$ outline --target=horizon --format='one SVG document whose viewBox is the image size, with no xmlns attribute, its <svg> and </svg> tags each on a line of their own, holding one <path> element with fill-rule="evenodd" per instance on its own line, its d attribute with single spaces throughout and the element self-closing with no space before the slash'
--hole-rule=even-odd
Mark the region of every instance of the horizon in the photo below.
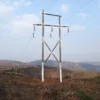
<svg viewBox="0 0 100 100">
<path fill-rule="evenodd" d="M 31 61 L 22 61 L 18 60 L 6 59 L 0 59 L 0 61 L 15 61 L 24 63 L 28 63 L 36 61 L 42 61 L 42 59 L 39 59 Z M 70 61 L 64 60 L 61 62 L 66 62 L 79 63 L 100 63 L 100 62 L 90 61 Z M 50 59 L 46 62 L 51 61 L 53 61 L 58 62 L 55 60 Z"/>
<path fill-rule="evenodd" d="M 50 0 L 41 0 L 11 0 L 3 0 L 1 1 L 0 2 L 0 8 L 3 10 L 1 11 L 0 12 L 0 59 L 10 59 L 18 61 L 26 62 L 33 61 L 37 59 L 41 59 L 42 48 L 41 43 L 42 45 L 41 28 L 36 27 L 35 38 L 32 38 L 33 30 L 33 24 L 40 23 L 41 23 L 42 19 L 41 18 L 42 9 L 44 9 L 44 11 L 49 13 L 62 15 L 61 21 L 62 25 L 66 25 L 70 27 L 70 33 L 67 32 L 67 29 L 62 29 L 62 61 L 83 62 L 100 62 L 100 34 L 100 25 L 99 21 L 100 15 L 98 12 L 100 11 L 100 0 L 96 0 L 98 1 L 92 0 L 89 4 L 87 0 L 82 1 L 82 0 L 77 1 L 65 0 L 54 0 L 56 1 Z M 47 42 L 51 48 L 51 50 L 58 40 L 58 31 L 55 27 L 53 34 L 52 32 L 52 38 L 50 38 L 50 34 L 51 28 L 46 28 L 45 31 L 45 38 Z M 47 17 L 46 15 L 45 19 L 45 23 L 48 24 L 58 24 L 57 19 L 58 18 L 52 17 Z M 49 56 L 49 51 L 45 46 L 45 57 Z M 58 59 L 59 56 L 58 53 L 58 46 L 54 52 Z M 50 59 L 54 60 L 54 58 L 50 56 Z"/>
</svg>

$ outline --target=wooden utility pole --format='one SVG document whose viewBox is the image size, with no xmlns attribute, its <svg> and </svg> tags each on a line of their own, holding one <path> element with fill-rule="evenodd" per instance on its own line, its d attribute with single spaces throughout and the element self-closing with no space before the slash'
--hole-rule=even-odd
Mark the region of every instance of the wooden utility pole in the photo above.
<svg viewBox="0 0 100 100">
<path fill-rule="evenodd" d="M 60 78 L 60 82 L 62 82 L 62 62 L 61 55 L 62 57 L 61 52 L 61 27 L 68 28 L 68 33 L 69 31 L 69 27 L 67 26 L 61 26 L 61 17 L 62 16 L 53 14 L 45 13 L 43 9 L 42 14 L 42 24 L 32 24 L 35 26 L 42 26 L 42 70 L 41 74 L 42 82 L 44 82 L 44 65 L 47 61 L 51 55 L 53 55 L 55 59 L 56 59 L 59 64 L 59 71 L 60 75 L 59 73 Z M 59 29 L 59 39 L 57 43 L 54 47 L 52 51 L 44 39 L 44 27 L 47 27 L 45 26 L 52 27 L 58 27 Z M 58 17 L 59 25 L 54 25 L 44 24 L 44 15 L 46 15 Z M 45 61 L 44 58 L 44 44 L 45 44 L 51 53 L 49 55 Z M 57 58 L 53 53 L 53 52 L 57 46 L 59 43 L 59 61 Z"/>
</svg>

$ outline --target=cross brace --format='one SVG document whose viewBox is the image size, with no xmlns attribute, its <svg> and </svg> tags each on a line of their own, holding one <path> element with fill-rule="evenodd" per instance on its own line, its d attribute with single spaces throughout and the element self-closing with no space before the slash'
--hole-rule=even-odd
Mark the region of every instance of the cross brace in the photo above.
<svg viewBox="0 0 100 100">
<path fill-rule="evenodd" d="M 57 58 L 53 53 L 53 52 L 59 43 L 59 40 L 57 43 L 52 50 L 51 50 L 46 42 L 44 42 L 45 44 L 48 48 L 51 53 L 49 55 L 45 61 L 45 63 L 46 63 L 50 56 L 53 55 L 54 57 L 57 61 L 59 63 L 58 59 Z"/>
</svg>

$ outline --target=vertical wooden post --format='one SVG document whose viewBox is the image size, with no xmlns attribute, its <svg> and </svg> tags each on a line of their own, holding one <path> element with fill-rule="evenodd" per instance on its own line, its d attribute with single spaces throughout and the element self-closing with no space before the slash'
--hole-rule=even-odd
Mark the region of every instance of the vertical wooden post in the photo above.
<svg viewBox="0 0 100 100">
<path fill-rule="evenodd" d="M 60 75 L 60 82 L 62 82 L 62 65 L 61 62 L 62 64 L 61 53 L 61 21 L 60 17 L 58 17 L 59 19 L 59 63 Z"/>
<path fill-rule="evenodd" d="M 42 12 L 42 74 L 41 72 L 42 76 L 42 82 L 44 82 L 44 9 Z"/>
</svg>

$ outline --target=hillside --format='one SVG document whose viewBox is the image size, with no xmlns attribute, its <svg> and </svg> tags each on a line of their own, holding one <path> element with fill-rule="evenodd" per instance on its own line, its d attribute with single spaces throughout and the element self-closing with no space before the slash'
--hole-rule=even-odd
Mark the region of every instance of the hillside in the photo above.
<svg viewBox="0 0 100 100">
<path fill-rule="evenodd" d="M 76 62 L 78 63 L 74 62 L 70 62 L 64 61 L 62 63 L 62 67 L 66 69 L 73 70 L 82 70 L 95 71 L 99 71 L 100 73 L 100 67 L 99 62 L 94 64 L 93 62 L 88 63 L 90 62 L 85 63 L 87 62 L 81 63 L 83 62 Z M 44 65 L 48 66 L 57 67 L 58 65 L 58 63 L 57 62 L 53 60 L 48 60 L 50 61 L 46 61 L 48 62 Z M 26 64 L 31 65 L 41 65 L 42 61 L 41 60 L 37 60 L 35 61 L 29 62 Z"/>
<path fill-rule="evenodd" d="M 62 63 L 62 67 L 66 69 L 73 70 L 83 70 L 92 71 L 96 71 L 100 72 L 100 66 L 98 61 L 98 63 L 96 62 L 92 63 L 94 62 L 73 62 L 63 61 Z M 7 69 L 14 67 L 23 67 L 21 68 L 26 67 L 37 67 L 38 65 L 41 66 L 42 62 L 41 60 L 38 60 L 30 62 L 24 62 L 24 63 L 19 61 L 5 60 L 0 60 L 0 70 Z M 51 60 L 47 61 L 48 62 L 44 65 L 46 66 L 51 67 L 58 67 L 58 63 L 57 62 L 53 60 Z"/>
<path fill-rule="evenodd" d="M 100 76 L 100 72 L 91 71 L 79 70 L 73 70 L 73 71 L 66 69 L 63 68 L 62 71 L 63 78 L 68 77 L 69 77 L 73 79 L 84 79 L 96 77 Z M 25 67 L 21 68 L 23 67 L 16 69 L 18 70 L 14 70 L 14 68 L 3 71 L 0 72 L 9 72 L 20 73 L 26 75 L 30 77 L 38 78 L 41 79 L 41 66 L 36 66 L 38 67 L 31 66 L 33 67 Z M 59 68 L 55 67 L 51 67 L 45 66 L 44 71 L 45 78 L 55 78 L 53 79 L 58 78 L 59 78 Z"/>
<path fill-rule="evenodd" d="M 1 75 L 0 73 L 0 100 L 100 100 L 100 77 L 96 77 L 96 78 L 82 80 L 78 79 L 79 80 L 71 79 L 67 79 L 65 77 L 62 84 L 60 84 L 58 79 L 52 80 L 54 79 L 46 79 L 44 83 L 41 83 L 41 80 L 37 78 L 30 78 L 26 75 L 22 74 L 6 73 L 2 73 Z"/>
<path fill-rule="evenodd" d="M 7 60 L 0 60 L 0 65 L 19 65 L 17 64 L 21 65 L 24 65 L 25 63 L 19 61 Z"/>
</svg>

